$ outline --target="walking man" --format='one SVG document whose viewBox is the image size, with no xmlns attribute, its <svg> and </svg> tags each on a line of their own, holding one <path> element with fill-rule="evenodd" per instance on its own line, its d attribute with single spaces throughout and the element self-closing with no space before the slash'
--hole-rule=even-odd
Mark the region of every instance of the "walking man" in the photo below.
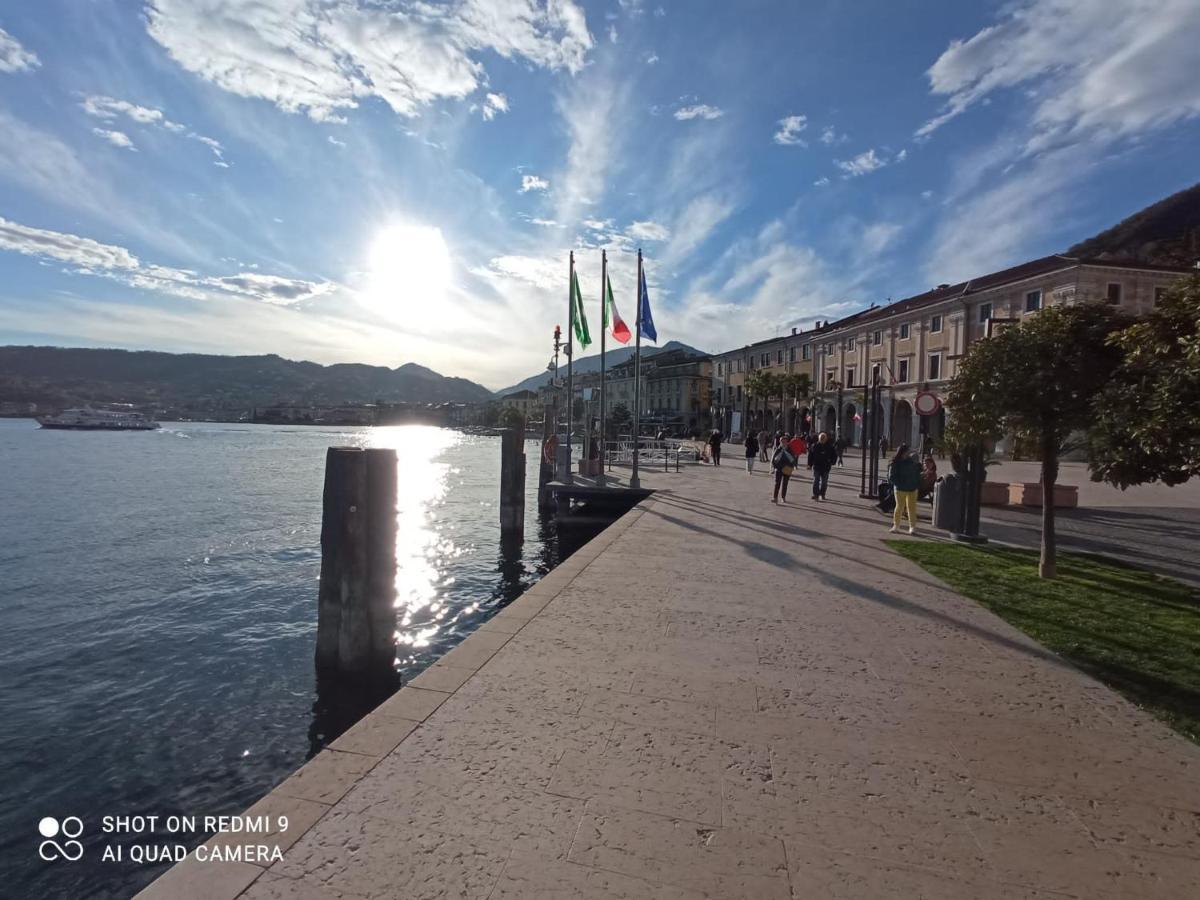
<svg viewBox="0 0 1200 900">
<path fill-rule="evenodd" d="M 751 432 L 745 437 L 745 459 L 748 474 L 753 474 L 754 464 L 759 455 L 759 443 L 757 437 Z"/>
<path fill-rule="evenodd" d="M 813 472 L 812 498 L 817 501 L 825 501 L 830 471 L 838 457 L 837 451 L 831 442 L 827 432 L 822 432 L 819 436 L 818 441 L 811 447 L 808 457 L 808 466 Z"/>
<path fill-rule="evenodd" d="M 723 436 L 719 430 L 714 429 L 711 434 L 708 442 L 711 452 L 714 465 L 719 466 L 720 462 L 721 447 Z"/>
<path fill-rule="evenodd" d="M 757 437 L 757 444 L 760 449 L 759 459 L 763 462 L 768 462 L 769 433 L 764 429 L 758 432 Z"/>
<path fill-rule="evenodd" d="M 784 435 L 772 457 L 772 464 L 775 474 L 773 498 L 772 503 L 786 503 L 786 497 L 789 480 L 797 463 L 797 459 L 788 445 L 789 435 Z"/>
</svg>

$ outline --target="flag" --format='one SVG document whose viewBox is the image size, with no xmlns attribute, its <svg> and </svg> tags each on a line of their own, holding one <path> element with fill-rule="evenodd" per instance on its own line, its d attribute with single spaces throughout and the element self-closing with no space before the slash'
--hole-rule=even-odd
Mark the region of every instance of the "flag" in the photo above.
<svg viewBox="0 0 1200 900">
<path fill-rule="evenodd" d="M 572 295 L 574 335 L 579 344 L 581 349 L 586 349 L 592 342 L 579 286 L 577 274 L 572 271 Z"/>
<path fill-rule="evenodd" d="M 631 331 L 621 317 L 615 303 L 611 287 L 611 283 L 606 277 L 606 300 L 603 311 L 603 326 L 606 330 L 611 325 L 611 332 L 614 338 L 623 344 L 628 343 L 632 335 Z"/>
<path fill-rule="evenodd" d="M 639 327 L 641 335 L 656 343 L 657 335 L 652 316 L 649 301 L 645 277 L 644 268 L 642 268 L 639 289 L 640 318 Z"/>
</svg>

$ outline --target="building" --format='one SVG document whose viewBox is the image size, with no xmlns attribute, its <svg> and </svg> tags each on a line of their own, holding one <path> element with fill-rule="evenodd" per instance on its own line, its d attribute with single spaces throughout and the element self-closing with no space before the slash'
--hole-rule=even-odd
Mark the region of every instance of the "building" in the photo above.
<svg viewBox="0 0 1200 900">
<path fill-rule="evenodd" d="M 882 420 L 882 433 L 893 447 L 903 441 L 918 446 L 927 436 L 939 441 L 946 428 L 946 412 L 940 403 L 963 355 L 972 342 L 987 336 L 997 327 L 1018 322 L 1048 306 L 1089 302 L 1108 303 L 1132 315 L 1149 312 L 1167 288 L 1189 270 L 1138 263 L 1083 259 L 1054 255 L 956 284 L 942 284 L 927 292 L 881 306 L 875 306 L 820 328 L 812 345 L 817 420 L 822 430 L 842 434 L 853 443 L 860 443 L 865 422 L 869 427 L 870 413 L 864 414 L 863 389 L 878 368 L 882 387 L 881 402 L 873 411 Z M 916 395 L 927 391 L 939 401 L 937 412 L 926 416 L 915 414 Z"/>
<path fill-rule="evenodd" d="M 670 350 L 643 357 L 641 363 L 641 419 L 643 423 L 654 422 L 674 430 L 689 430 L 709 427 L 710 418 L 712 378 L 712 361 L 708 358 L 694 355 L 682 350 Z M 623 406 L 632 413 L 635 407 L 634 386 L 635 361 L 631 359 L 609 368 L 607 378 L 607 403 L 610 412 L 618 406 Z"/>
<path fill-rule="evenodd" d="M 514 409 L 527 419 L 541 417 L 542 405 L 538 392 L 525 389 L 512 392 L 499 398 L 501 409 Z"/>
</svg>

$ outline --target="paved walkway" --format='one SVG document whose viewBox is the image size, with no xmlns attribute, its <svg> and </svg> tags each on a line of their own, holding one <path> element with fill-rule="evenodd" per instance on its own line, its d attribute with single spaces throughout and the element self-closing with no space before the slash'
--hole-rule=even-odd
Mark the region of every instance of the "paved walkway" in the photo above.
<svg viewBox="0 0 1200 900">
<path fill-rule="evenodd" d="M 774 507 L 765 474 L 750 476 L 730 458 L 725 465 L 645 478 L 661 491 L 596 539 L 265 798 L 252 812 L 287 812 L 294 825 L 279 841 L 285 858 L 268 869 L 245 863 L 182 863 L 148 889 L 146 897 L 345 898 L 877 898 L 1189 898 L 1200 896 L 1200 750 L 887 549 L 882 517 L 857 500 L 857 472 L 838 472 L 827 504 L 812 505 L 804 482 L 793 485 L 793 505 Z"/>
</svg>

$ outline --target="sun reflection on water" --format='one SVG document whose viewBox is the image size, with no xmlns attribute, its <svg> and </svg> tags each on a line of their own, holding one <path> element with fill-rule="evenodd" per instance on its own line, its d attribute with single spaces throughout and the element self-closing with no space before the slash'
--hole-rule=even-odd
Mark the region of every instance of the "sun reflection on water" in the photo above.
<svg viewBox="0 0 1200 900">
<path fill-rule="evenodd" d="M 426 647 L 437 633 L 447 611 L 439 599 L 441 590 L 453 583 L 453 578 L 444 578 L 440 565 L 463 553 L 448 537 L 438 534 L 434 526 L 438 508 L 446 495 L 450 464 L 440 461 L 446 451 L 464 439 L 460 433 L 431 426 L 406 425 L 372 428 L 365 436 L 365 447 L 395 449 L 398 469 L 397 487 L 396 593 L 398 654 L 403 657 L 407 649 Z"/>
</svg>

